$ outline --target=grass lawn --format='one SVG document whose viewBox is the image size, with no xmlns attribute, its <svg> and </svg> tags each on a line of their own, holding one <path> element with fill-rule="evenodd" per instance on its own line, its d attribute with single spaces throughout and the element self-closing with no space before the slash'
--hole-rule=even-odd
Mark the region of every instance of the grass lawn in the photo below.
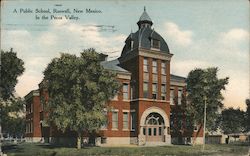
<svg viewBox="0 0 250 156">
<path fill-rule="evenodd" d="M 22 143 L 15 145 L 3 145 L 3 152 L 8 154 L 8 156 L 73 156 L 92 155 L 111 156 L 109 155 L 120 156 L 125 156 L 129 155 L 138 156 L 146 155 L 153 156 L 161 155 L 168 156 L 186 156 L 209 155 L 232 156 L 238 156 L 243 155 L 247 156 L 248 154 L 249 146 L 243 145 L 206 145 L 206 148 L 203 154 L 201 151 L 201 146 L 195 146 L 175 145 L 171 146 L 151 147 L 136 147 L 138 146 L 132 147 L 86 147 L 80 150 L 74 148 L 64 147 L 58 147 L 47 144 L 29 143 Z"/>
</svg>

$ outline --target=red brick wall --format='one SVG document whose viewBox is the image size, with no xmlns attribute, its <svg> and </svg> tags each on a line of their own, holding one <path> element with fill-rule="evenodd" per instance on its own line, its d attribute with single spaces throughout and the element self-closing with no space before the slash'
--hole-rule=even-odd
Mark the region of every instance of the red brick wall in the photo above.
<svg viewBox="0 0 250 156">
<path fill-rule="evenodd" d="M 41 137 L 41 132 L 40 117 L 40 98 L 39 96 L 35 96 L 34 98 L 33 96 L 33 137 Z"/>
</svg>

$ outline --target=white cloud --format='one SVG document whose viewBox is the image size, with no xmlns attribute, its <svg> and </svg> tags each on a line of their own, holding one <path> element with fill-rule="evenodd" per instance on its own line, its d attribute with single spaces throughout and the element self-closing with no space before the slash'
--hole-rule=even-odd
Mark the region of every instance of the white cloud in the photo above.
<svg viewBox="0 0 250 156">
<path fill-rule="evenodd" d="M 186 47 L 187 46 L 191 45 L 193 41 L 192 40 L 193 32 L 189 30 L 181 30 L 178 25 L 172 22 L 168 22 L 164 24 L 164 30 L 165 28 L 166 37 L 167 35 L 169 39 L 173 40 L 175 44 Z"/>
<path fill-rule="evenodd" d="M 249 97 L 249 38 L 249 32 L 243 29 L 236 28 L 232 28 L 218 34 L 216 34 L 209 39 L 207 38 L 201 38 L 198 40 L 192 40 L 193 44 L 187 48 L 180 46 L 176 45 L 172 51 L 175 55 L 171 62 L 171 73 L 176 74 L 182 76 L 187 76 L 190 71 L 196 68 L 219 67 L 219 78 L 229 77 L 229 83 L 226 87 L 226 91 L 223 91 L 225 107 L 240 107 L 241 109 L 245 109 L 245 99 Z"/>
<path fill-rule="evenodd" d="M 48 32 L 44 32 L 46 33 L 42 33 L 38 39 L 38 42 L 41 44 L 50 46 L 51 45 L 55 45 L 57 41 L 57 36 L 55 34 Z"/>
<path fill-rule="evenodd" d="M 26 71 L 28 72 L 24 72 L 24 74 L 18 78 L 18 83 L 15 88 L 18 95 L 20 96 L 24 96 L 30 92 L 31 90 L 38 89 L 38 84 L 41 82 L 42 78 L 42 74 L 38 76 L 36 75 L 32 75 L 30 72 Z"/>
<path fill-rule="evenodd" d="M 79 54 L 83 49 L 90 48 L 94 48 L 100 52 L 104 52 L 109 55 L 109 59 L 113 59 L 118 57 L 123 47 L 124 41 L 127 37 L 123 34 L 117 33 L 116 32 L 107 34 L 107 32 L 102 33 L 96 25 L 95 23 L 90 23 L 80 24 L 74 23 L 70 21 L 64 20 L 55 20 L 50 26 L 46 32 L 37 32 L 33 33 L 26 30 L 5 30 L 1 31 L 1 35 L 2 39 L 1 43 L 2 49 L 9 50 L 12 46 L 16 52 L 17 50 L 18 57 L 24 60 L 25 64 L 25 71 L 19 79 L 19 81 L 16 87 L 17 94 L 21 96 L 25 96 L 30 90 L 38 88 L 38 84 L 42 79 L 43 75 L 42 72 L 53 57 L 58 57 L 60 52 L 66 52 L 74 54 Z"/>
<path fill-rule="evenodd" d="M 234 28 L 232 29 L 227 32 L 221 33 L 220 37 L 222 41 L 222 42 L 226 43 L 233 42 L 244 41 L 249 40 L 249 34 L 246 30 L 238 28 Z"/>
<path fill-rule="evenodd" d="M 171 61 L 171 74 L 175 74 L 183 76 L 187 76 L 190 71 L 195 69 L 198 68 L 207 68 L 211 66 L 212 65 L 208 63 L 208 62 L 196 60 L 175 60 Z"/>
</svg>

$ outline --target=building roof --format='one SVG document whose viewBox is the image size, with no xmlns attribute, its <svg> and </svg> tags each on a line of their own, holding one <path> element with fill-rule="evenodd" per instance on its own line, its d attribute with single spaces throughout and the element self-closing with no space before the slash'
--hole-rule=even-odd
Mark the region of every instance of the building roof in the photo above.
<svg viewBox="0 0 250 156">
<path fill-rule="evenodd" d="M 35 96 L 40 96 L 40 93 L 38 88 L 37 90 L 33 90 L 31 91 L 26 95 L 25 95 L 24 99 L 27 100 Z"/>
<path fill-rule="evenodd" d="M 139 19 L 138 24 L 139 26 L 139 23 L 143 22 L 147 22 L 151 24 L 152 26 L 153 23 L 151 19 L 147 13 L 146 10 L 145 6 L 144 9 L 144 11 Z"/>
<path fill-rule="evenodd" d="M 160 41 L 160 52 L 165 53 L 170 53 L 169 50 L 167 43 L 165 41 L 161 35 L 160 35 L 154 30 L 149 27 L 144 27 L 140 29 L 137 32 L 133 33 L 130 34 L 125 41 L 125 45 L 123 48 L 121 56 L 125 56 L 128 53 L 133 49 L 140 48 L 142 48 L 150 50 L 151 48 L 151 39 L 154 39 Z M 131 41 L 133 41 L 133 48 L 131 48 Z"/>
<path fill-rule="evenodd" d="M 126 73 L 130 73 L 130 72 L 126 70 L 119 66 L 120 63 L 118 59 L 114 59 L 116 60 L 109 61 L 105 61 L 101 62 L 101 64 L 104 68 L 105 69 L 114 71 L 119 72 Z"/>
<path fill-rule="evenodd" d="M 186 78 L 184 77 L 171 74 L 170 77 L 170 81 L 175 81 L 182 82 L 186 82 Z"/>
<path fill-rule="evenodd" d="M 138 22 L 137 23 L 139 27 L 139 31 L 138 29 L 135 33 L 131 33 L 127 38 L 125 41 L 125 45 L 123 48 L 121 56 L 122 57 L 124 56 L 134 49 L 138 48 L 142 48 L 146 49 L 151 50 L 152 47 L 151 42 L 152 39 L 156 40 L 160 42 L 160 45 L 159 52 L 166 53 L 170 53 L 169 50 L 168 46 L 166 42 L 160 34 L 158 33 L 153 29 L 151 27 L 153 23 L 151 19 L 147 13 L 145 8 L 144 7 L 144 11 L 141 16 Z M 146 23 L 150 25 L 146 26 L 140 26 Z"/>
</svg>

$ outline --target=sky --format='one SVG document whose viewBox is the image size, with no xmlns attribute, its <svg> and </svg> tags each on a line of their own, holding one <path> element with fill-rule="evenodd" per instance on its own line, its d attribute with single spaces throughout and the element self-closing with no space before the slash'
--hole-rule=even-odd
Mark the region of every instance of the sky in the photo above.
<svg viewBox="0 0 250 156">
<path fill-rule="evenodd" d="M 186 77 L 191 70 L 198 68 L 219 67 L 218 77 L 221 78 L 229 77 L 229 83 L 223 93 L 225 107 L 230 107 L 246 109 L 245 99 L 250 97 L 249 85 L 250 85 L 249 74 L 250 76 L 249 55 L 249 22 L 249 0 L 212 0 L 208 1 L 202 0 L 157 0 L 153 1 L 139 0 L 135 1 L 129 0 L 90 1 L 68 0 L 56 1 L 52 0 L 42 1 L 20 0 L 13 0 L 11 1 L 1 1 L 1 49 L 5 51 L 9 51 L 11 47 L 25 63 L 25 72 L 18 78 L 18 82 L 15 89 L 17 94 L 22 97 L 29 93 L 31 90 L 38 89 L 38 85 L 43 78 L 43 72 L 46 67 L 53 57 L 60 57 L 60 53 L 69 53 L 79 55 L 82 50 L 93 47 L 98 51 L 109 55 L 108 60 L 117 59 L 120 55 L 126 38 L 130 33 L 138 30 L 137 22 L 143 11 L 144 5 L 153 23 L 153 27 L 166 41 L 173 56 L 171 62 L 171 73 Z M 71 11 L 63 13 L 53 12 L 53 11 L 67 10 Z M 97 12 L 87 13 L 86 8 Z M 66 19 L 65 15 L 73 17 L 70 19 Z M 79 11 L 74 13 L 74 9 Z M 49 8 L 49 12 L 45 13 Z"/>
</svg>

